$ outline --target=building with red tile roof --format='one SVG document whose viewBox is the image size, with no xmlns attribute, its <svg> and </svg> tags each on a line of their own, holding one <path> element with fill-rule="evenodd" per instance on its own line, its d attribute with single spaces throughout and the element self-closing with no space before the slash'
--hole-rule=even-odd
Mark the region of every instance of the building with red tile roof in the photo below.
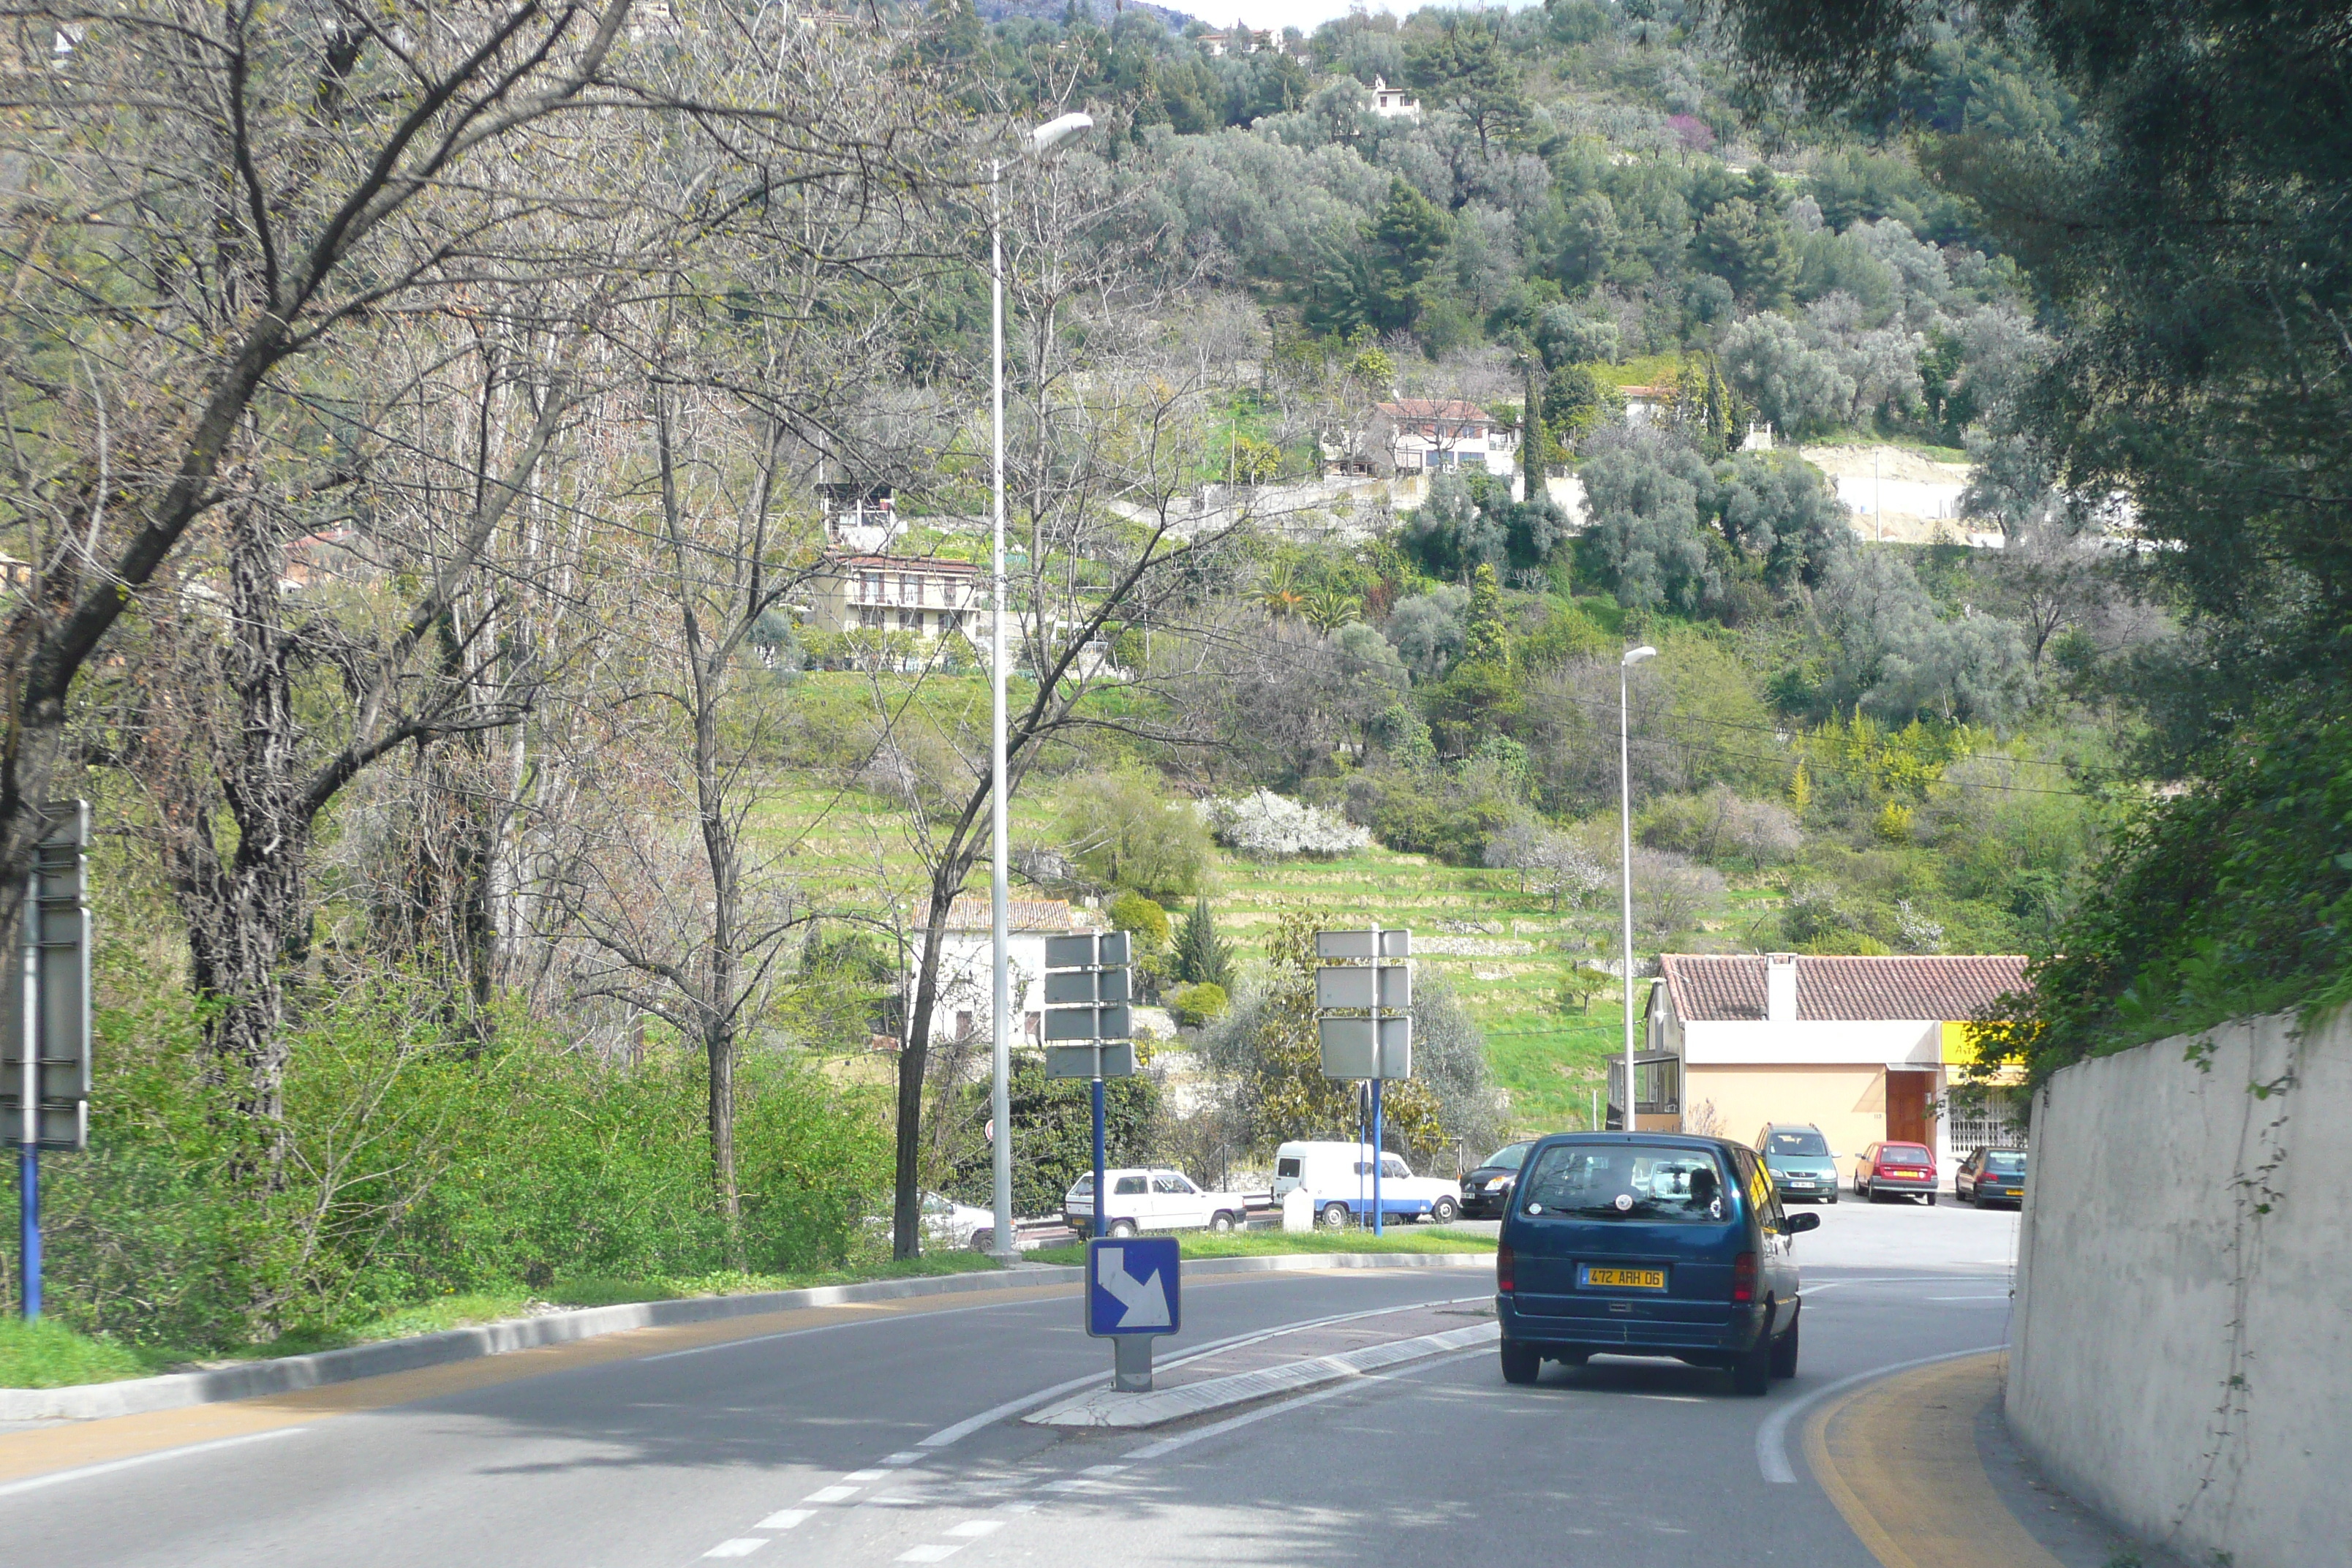
<svg viewBox="0 0 2352 1568">
<path fill-rule="evenodd" d="M 1960 1070 L 1974 1058 L 1968 1024 L 2003 1016 L 2003 999 L 2027 988 L 2021 955 L 1669 954 L 1663 955 L 1645 1010 L 1647 1048 L 1642 1055 L 1642 1125 L 1671 1115 L 1685 1131 L 1714 1132 L 1751 1143 L 1767 1122 L 1811 1123 L 1822 1129 L 1834 1152 L 1852 1157 L 1875 1141 L 1917 1141 L 1937 1148 L 1942 1172 L 1978 1143 L 2005 1142 L 2016 1111 L 2000 1095 L 1955 1094 Z"/>
</svg>

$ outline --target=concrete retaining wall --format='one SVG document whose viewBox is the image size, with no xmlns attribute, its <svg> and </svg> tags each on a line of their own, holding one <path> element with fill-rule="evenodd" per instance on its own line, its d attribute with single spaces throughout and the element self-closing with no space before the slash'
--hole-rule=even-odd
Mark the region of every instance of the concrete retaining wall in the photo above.
<svg viewBox="0 0 2352 1568">
<path fill-rule="evenodd" d="M 2210 1072 L 2183 1060 L 2191 1039 L 2174 1038 L 2069 1068 L 2055 1075 L 2033 1110 L 2032 1163 L 2020 1247 L 2019 1298 L 2005 1407 L 2019 1439 L 2068 1488 L 2131 1530 L 2202 1563 L 2221 1552 L 2235 1568 L 2298 1568 L 2346 1561 L 2352 1535 L 2352 1010 L 2302 1036 L 2289 1016 L 2263 1017 L 2213 1032 Z M 2259 1084 L 2283 1087 L 2265 1099 L 2251 1091 Z"/>
</svg>

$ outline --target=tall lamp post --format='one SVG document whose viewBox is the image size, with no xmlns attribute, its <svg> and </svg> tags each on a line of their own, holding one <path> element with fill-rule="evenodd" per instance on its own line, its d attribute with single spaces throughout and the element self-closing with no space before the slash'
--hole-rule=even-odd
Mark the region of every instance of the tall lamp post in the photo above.
<svg viewBox="0 0 2352 1568">
<path fill-rule="evenodd" d="M 1622 892 L 1622 956 L 1624 986 L 1623 1055 L 1625 1074 L 1622 1131 L 1636 1131 L 1635 1044 L 1633 1014 L 1634 972 L 1630 826 L 1630 716 L 1628 672 L 1633 665 L 1656 656 L 1656 648 L 1645 645 L 1625 652 L 1621 661 L 1621 860 Z"/>
<path fill-rule="evenodd" d="M 991 666 L 992 702 L 991 805 L 992 859 L 992 1085 L 993 1254 L 1002 1262 L 1017 1258 L 1012 1208 L 1011 1119 L 1009 1100 L 1011 986 L 1008 957 L 1009 910 L 1005 602 L 1004 323 L 1001 199 L 1002 160 L 991 163 L 992 527 Z M 1089 115 L 1070 112 L 1030 131 L 1027 140 L 1031 153 L 1042 157 L 1069 137 L 1093 127 Z"/>
</svg>

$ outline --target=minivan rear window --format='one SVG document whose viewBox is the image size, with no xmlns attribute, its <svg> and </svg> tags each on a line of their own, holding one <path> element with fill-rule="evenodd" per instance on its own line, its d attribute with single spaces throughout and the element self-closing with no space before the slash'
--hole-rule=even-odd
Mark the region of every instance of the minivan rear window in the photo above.
<svg viewBox="0 0 2352 1568">
<path fill-rule="evenodd" d="M 1714 1223 L 1731 1216 L 1726 1177 L 1714 1154 L 1705 1150 L 1632 1144 L 1586 1145 L 1569 1144 L 1546 1150 L 1521 1183 L 1520 1199 L 1525 1214 L 1649 1223 Z"/>
<path fill-rule="evenodd" d="M 1827 1157 L 1830 1152 L 1825 1139 L 1817 1131 L 1776 1131 L 1769 1133 L 1765 1152 L 1769 1155 Z"/>
</svg>

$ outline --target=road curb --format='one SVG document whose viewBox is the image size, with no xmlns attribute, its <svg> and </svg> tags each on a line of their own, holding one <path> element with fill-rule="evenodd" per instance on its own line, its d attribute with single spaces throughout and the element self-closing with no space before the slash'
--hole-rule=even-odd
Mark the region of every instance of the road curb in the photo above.
<svg viewBox="0 0 2352 1568">
<path fill-rule="evenodd" d="M 1024 1265 L 1008 1269 L 730 1296 L 699 1297 L 579 1310 L 488 1323 L 344 1349 L 197 1372 L 50 1389 L 0 1389 L 0 1421 L 92 1420 L 266 1396 L 648 1328 L 685 1325 L 811 1308 L 1082 1282 L 1083 1269 L 1076 1266 Z M 1492 1268 L 1491 1254 L 1306 1254 L 1187 1260 L 1187 1276 L 1475 1265 Z"/>
</svg>

